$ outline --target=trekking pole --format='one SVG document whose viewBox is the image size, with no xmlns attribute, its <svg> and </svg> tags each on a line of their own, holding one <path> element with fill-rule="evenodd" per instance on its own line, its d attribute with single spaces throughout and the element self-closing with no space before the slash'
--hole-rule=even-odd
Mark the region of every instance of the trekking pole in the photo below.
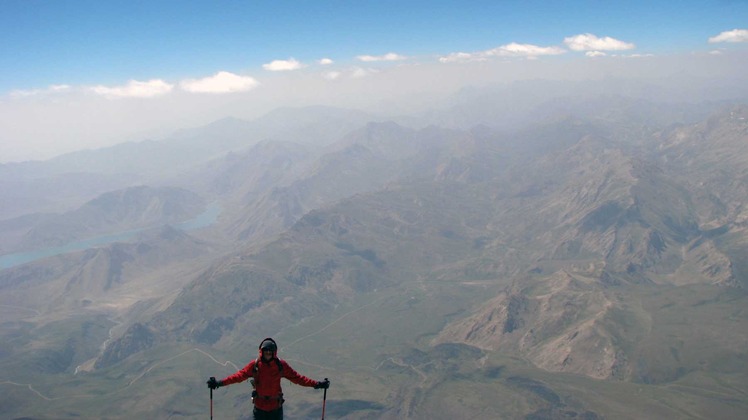
<svg viewBox="0 0 748 420">
<path fill-rule="evenodd" d="M 324 420 L 325 414 L 326 398 L 327 388 L 324 388 L 323 399 L 323 405 L 322 416 L 322 420 Z M 325 378 L 325 382 L 328 382 L 328 378 Z"/>
<path fill-rule="evenodd" d="M 213 420 L 213 388 L 210 388 L 210 419 Z M 214 380 L 215 380 L 214 376 L 209 379 Z"/>
</svg>

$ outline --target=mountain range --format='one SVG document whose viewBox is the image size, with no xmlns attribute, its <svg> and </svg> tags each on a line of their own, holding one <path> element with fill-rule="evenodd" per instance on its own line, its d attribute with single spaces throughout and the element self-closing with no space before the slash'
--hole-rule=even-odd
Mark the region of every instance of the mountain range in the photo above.
<svg viewBox="0 0 748 420">
<path fill-rule="evenodd" d="M 211 144 L 215 153 L 202 152 L 165 171 L 133 170 L 153 186 L 120 186 L 83 200 L 95 190 L 82 186 L 77 206 L 51 215 L 38 206 L 0 222 L 5 250 L 19 252 L 105 234 L 142 229 L 134 239 L 39 260 L 0 271 L 0 309 L 3 313 L 0 384 L 10 398 L 0 409 L 7 417 L 50 418 L 200 417 L 206 415 L 204 378 L 225 376 L 255 357 L 257 343 L 267 335 L 278 339 L 282 356 L 304 375 L 332 380 L 327 411 L 335 418 L 732 418 L 748 413 L 748 315 L 745 311 L 748 285 L 748 107 L 745 103 L 665 104 L 642 98 L 607 95 L 523 101 L 511 126 L 496 116 L 502 108 L 488 107 L 482 115 L 468 110 L 506 99 L 464 91 L 452 107 L 410 119 L 383 120 L 360 112 L 325 108 L 283 109 L 255 123 L 226 120 L 163 142 L 164 151 L 181 144 Z M 289 386 L 287 415 L 296 419 L 318 416 L 319 394 Z M 235 386 L 217 391 L 217 411 L 235 417 L 247 412 L 247 388 Z M 212 225 L 188 233 L 172 226 L 199 214 L 213 201 L 224 210 Z M 46 168 L 49 180 L 67 158 L 1 169 L 27 181 L 31 165 Z M 90 165 L 91 172 L 126 180 L 127 169 L 105 172 Z M 127 146 L 156 157 L 152 143 Z M 455 118 L 431 124 L 440 111 Z M 42 194 L 26 201 L 42 203 Z"/>
</svg>

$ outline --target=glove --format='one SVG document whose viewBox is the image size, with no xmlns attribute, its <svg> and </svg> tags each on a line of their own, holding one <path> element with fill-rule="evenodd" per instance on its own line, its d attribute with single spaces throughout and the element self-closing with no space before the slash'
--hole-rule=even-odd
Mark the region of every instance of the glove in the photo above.
<svg viewBox="0 0 748 420">
<path fill-rule="evenodd" d="M 324 381 L 319 381 L 314 385 L 314 389 L 328 389 L 330 385 L 330 382 L 326 377 Z"/>
<path fill-rule="evenodd" d="M 215 377 L 210 377 L 208 381 L 207 382 L 208 387 L 211 389 L 215 389 L 220 387 L 224 385 L 223 384 L 221 381 L 217 381 Z"/>
</svg>

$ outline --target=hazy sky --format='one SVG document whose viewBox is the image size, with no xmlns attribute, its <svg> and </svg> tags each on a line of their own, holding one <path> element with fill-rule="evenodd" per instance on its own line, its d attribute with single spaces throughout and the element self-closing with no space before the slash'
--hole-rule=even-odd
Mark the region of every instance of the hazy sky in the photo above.
<svg viewBox="0 0 748 420">
<path fill-rule="evenodd" d="M 464 86 L 531 78 L 592 78 L 617 71 L 666 76 L 685 67 L 715 74 L 748 68 L 748 1 L 502 1 L 228 1 L 0 0 L 0 162 L 47 158 L 65 152 L 163 136 L 176 129 L 197 126 L 227 116 L 253 118 L 278 106 L 320 104 L 365 107 L 415 101 L 416 93 L 447 93 Z"/>
</svg>

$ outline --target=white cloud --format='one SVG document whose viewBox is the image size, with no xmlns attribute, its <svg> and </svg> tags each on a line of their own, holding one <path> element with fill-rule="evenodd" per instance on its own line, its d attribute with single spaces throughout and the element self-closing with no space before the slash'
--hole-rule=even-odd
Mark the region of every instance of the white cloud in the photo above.
<svg viewBox="0 0 748 420">
<path fill-rule="evenodd" d="M 723 51 L 718 49 L 719 50 L 713 50 L 708 53 L 708 54 L 713 55 L 723 55 L 724 53 Z"/>
<path fill-rule="evenodd" d="M 439 58 L 440 63 L 459 63 L 475 61 L 484 61 L 492 57 L 521 57 L 533 60 L 543 56 L 561 55 L 568 51 L 560 46 L 539 46 L 531 44 L 522 44 L 514 42 L 488 50 L 470 53 L 460 52 L 453 53 Z M 582 34 L 565 38 L 564 43 L 571 49 L 575 51 L 586 51 L 587 57 L 599 57 L 608 55 L 603 51 L 612 50 L 623 50 L 635 48 L 634 44 L 623 42 L 609 37 L 599 38 L 591 34 Z"/>
<path fill-rule="evenodd" d="M 19 90 L 15 90 L 10 92 L 10 96 L 15 97 L 27 97 L 34 96 L 67 92 L 72 88 L 68 85 L 52 85 L 47 88 L 43 89 Z"/>
<path fill-rule="evenodd" d="M 736 29 L 729 31 L 725 31 L 716 36 L 708 38 L 708 42 L 711 43 L 729 42 L 731 43 L 748 42 L 748 29 Z"/>
<path fill-rule="evenodd" d="M 406 59 L 407 57 L 391 52 L 381 56 L 361 55 L 356 57 L 359 61 L 366 62 L 370 62 L 393 61 L 401 61 Z"/>
<path fill-rule="evenodd" d="M 452 53 L 446 56 L 439 58 L 439 62 L 444 63 L 458 63 L 474 61 L 485 61 L 486 57 L 485 54 L 479 53 L 470 53 L 458 52 L 456 53 Z"/>
<path fill-rule="evenodd" d="M 444 63 L 459 63 L 475 61 L 484 61 L 491 57 L 522 57 L 530 59 L 535 59 L 540 56 L 553 55 L 558 55 L 566 53 L 564 49 L 556 46 L 544 47 L 529 44 L 509 43 L 490 50 L 469 53 L 461 52 L 453 53 L 439 58 L 439 62 Z"/>
<path fill-rule="evenodd" d="M 225 71 L 221 71 L 212 76 L 200 79 L 190 79 L 182 81 L 180 84 L 181 89 L 193 93 L 227 93 L 248 91 L 259 85 L 259 82 L 253 78 L 248 76 L 241 76 Z"/>
<path fill-rule="evenodd" d="M 327 58 L 323 58 L 318 61 L 318 64 L 323 65 L 329 65 L 334 63 L 335 62 L 331 59 Z"/>
<path fill-rule="evenodd" d="M 343 78 L 352 79 L 360 79 L 380 72 L 379 70 L 371 68 L 366 68 L 357 66 L 353 66 L 340 70 L 334 70 L 323 72 L 321 75 L 323 79 L 330 81 L 342 80 Z"/>
<path fill-rule="evenodd" d="M 60 92 L 67 91 L 72 87 L 69 85 L 63 84 L 65 85 L 53 85 L 49 87 L 49 91 L 54 92 Z"/>
<path fill-rule="evenodd" d="M 548 47 L 542 47 L 530 44 L 510 43 L 487 51 L 486 54 L 489 56 L 514 57 L 535 57 L 547 55 L 557 55 L 565 53 L 567 51 L 562 48 L 554 46 Z"/>
<path fill-rule="evenodd" d="M 372 69 L 366 69 L 359 67 L 354 67 L 350 73 L 350 77 L 354 79 L 362 78 L 367 76 L 372 73 L 375 73 L 376 71 Z"/>
<path fill-rule="evenodd" d="M 589 33 L 584 34 L 580 34 L 565 38 L 564 41 L 568 48 L 574 51 L 599 51 L 622 50 L 627 50 L 634 49 L 636 45 L 608 37 L 598 38 L 597 36 Z"/>
<path fill-rule="evenodd" d="M 327 80 L 334 80 L 339 79 L 342 74 L 341 72 L 337 71 L 331 71 L 323 74 L 323 78 L 324 78 Z"/>
<path fill-rule="evenodd" d="M 287 60 L 275 60 L 269 63 L 263 65 L 263 69 L 270 71 L 288 71 L 297 70 L 306 66 L 293 58 L 291 58 Z"/>
<path fill-rule="evenodd" d="M 159 79 L 154 79 L 144 82 L 132 80 L 123 86 L 109 87 L 100 85 L 90 88 L 91 91 L 102 96 L 124 98 L 130 97 L 141 98 L 147 98 L 154 97 L 166 94 L 173 90 L 174 85 Z"/>
</svg>

